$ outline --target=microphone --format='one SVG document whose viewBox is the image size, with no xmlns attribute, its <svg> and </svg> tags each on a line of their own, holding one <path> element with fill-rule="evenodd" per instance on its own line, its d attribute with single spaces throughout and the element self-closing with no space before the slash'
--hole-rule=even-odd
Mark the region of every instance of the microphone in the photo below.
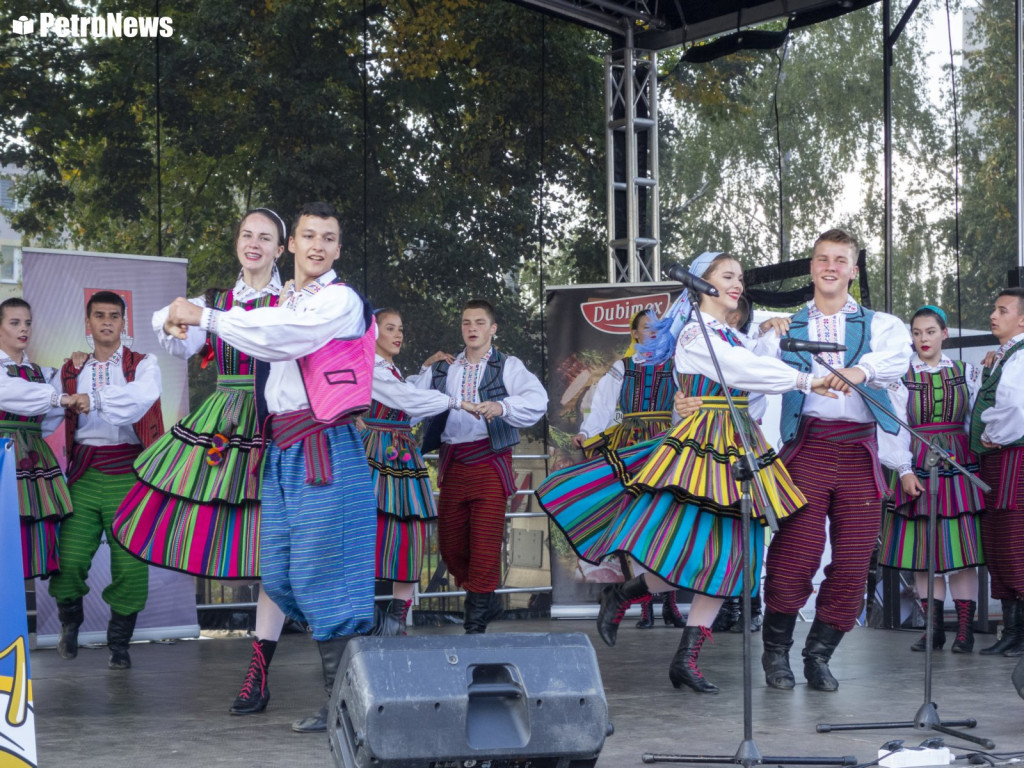
<svg viewBox="0 0 1024 768">
<path fill-rule="evenodd" d="M 707 281 L 691 273 L 683 266 L 679 264 L 671 264 L 665 270 L 666 275 L 672 280 L 682 283 L 689 290 L 713 296 L 719 296 L 719 291 Z"/>
<path fill-rule="evenodd" d="M 780 339 L 780 347 L 783 351 L 794 352 L 808 352 L 813 354 L 817 354 L 825 352 L 837 352 L 846 351 L 846 346 L 840 344 L 827 342 L 819 342 L 796 339 L 791 337 L 784 337 Z"/>
</svg>

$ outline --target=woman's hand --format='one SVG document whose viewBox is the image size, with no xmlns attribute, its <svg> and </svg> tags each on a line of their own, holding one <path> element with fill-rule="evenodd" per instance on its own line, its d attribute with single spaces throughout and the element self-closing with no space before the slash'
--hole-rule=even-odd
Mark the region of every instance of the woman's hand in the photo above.
<svg viewBox="0 0 1024 768">
<path fill-rule="evenodd" d="M 702 406 L 702 398 L 695 396 L 689 396 L 677 391 L 674 397 L 674 407 L 677 414 L 684 420 L 697 412 Z"/>
<path fill-rule="evenodd" d="M 583 444 L 587 438 L 584 432 L 579 432 L 572 438 L 571 443 L 575 448 L 579 449 L 583 449 Z"/>
<path fill-rule="evenodd" d="M 422 368 L 428 368 L 439 361 L 443 360 L 450 364 L 454 362 L 454 356 L 449 353 L 441 351 L 437 351 L 423 362 Z"/>
<path fill-rule="evenodd" d="M 764 335 L 774 330 L 779 337 L 785 336 L 789 329 L 790 321 L 790 317 L 773 317 L 762 322 L 759 326 L 760 335 Z"/>
<path fill-rule="evenodd" d="M 911 472 L 901 477 L 900 482 L 904 494 L 912 498 L 917 498 L 925 489 L 915 474 Z"/>
<path fill-rule="evenodd" d="M 815 394 L 833 399 L 838 399 L 838 394 L 830 389 L 828 385 L 826 384 L 827 378 L 823 377 L 816 377 L 812 379 L 811 390 Z"/>
</svg>

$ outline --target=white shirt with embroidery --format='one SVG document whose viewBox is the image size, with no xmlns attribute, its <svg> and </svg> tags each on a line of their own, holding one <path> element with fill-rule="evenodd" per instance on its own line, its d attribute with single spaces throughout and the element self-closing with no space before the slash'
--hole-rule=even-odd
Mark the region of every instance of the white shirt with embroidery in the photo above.
<svg viewBox="0 0 1024 768">
<path fill-rule="evenodd" d="M 227 343 L 252 357 L 271 363 L 265 394 L 270 413 L 283 413 L 310 408 L 297 360 L 321 348 L 333 339 L 359 339 L 366 331 L 362 298 L 347 285 L 331 283 L 337 276 L 332 269 L 300 290 L 295 290 L 294 285 L 282 294 L 278 306 L 247 310 L 236 306 L 227 311 L 204 308 L 199 327 L 217 334 Z"/>
<path fill-rule="evenodd" d="M 898 381 L 907 372 L 912 352 L 912 341 L 908 330 L 900 319 L 892 315 L 875 311 L 870 326 L 870 350 L 863 355 L 855 366 L 866 373 L 866 386 L 881 390 Z M 810 393 L 805 399 L 802 411 L 804 415 L 827 420 L 843 420 L 867 424 L 875 419 L 859 395 L 853 393 L 833 399 Z M 849 294 L 846 303 L 839 312 L 827 316 L 819 310 L 812 301 L 808 302 L 808 341 L 845 343 L 846 316 L 857 312 L 859 305 Z M 759 354 L 780 357 L 779 337 L 773 329 L 757 339 L 756 350 Z M 821 354 L 824 360 L 837 369 L 844 367 L 844 352 Z M 812 373 L 815 377 L 827 375 L 829 370 L 812 361 Z"/>
<path fill-rule="evenodd" d="M 982 440 L 990 444 L 1002 446 L 1015 442 L 1024 436 L 1024 385 L 1024 351 L 1018 351 L 1003 365 L 996 391 L 995 404 L 981 413 L 980 417 L 985 426 L 981 436 Z M 1024 339 L 1024 332 L 1013 337 L 997 349 L 997 364 L 1012 346 Z"/>
<path fill-rule="evenodd" d="M 755 393 L 779 394 L 796 389 L 810 392 L 811 376 L 799 372 L 777 359 L 757 355 L 750 347 L 754 343 L 741 333 L 730 328 L 706 313 L 702 313 L 712 346 L 727 384 L 731 388 Z M 678 374 L 696 374 L 718 382 L 718 377 L 709 350 L 697 321 L 693 319 L 683 328 L 677 341 L 675 356 L 675 367 Z M 741 342 L 741 346 L 734 346 L 721 337 L 720 331 L 729 331 Z"/>
<path fill-rule="evenodd" d="M 387 407 L 404 411 L 410 418 L 411 424 L 426 418 L 460 406 L 458 401 L 437 390 L 420 388 L 415 384 L 401 378 L 400 372 L 394 364 L 375 354 L 375 363 L 373 377 L 373 398 Z"/>
<path fill-rule="evenodd" d="M 155 312 L 152 317 L 152 326 L 162 348 L 170 354 L 186 360 L 205 346 L 207 338 L 206 330 L 197 326 L 189 326 L 187 330 L 187 338 L 183 340 L 165 333 L 164 326 L 171 308 L 167 306 Z M 240 304 L 269 295 L 279 295 L 282 289 L 282 283 L 276 267 L 272 273 L 270 282 L 261 289 L 255 289 L 245 283 L 240 273 L 233 290 L 233 303 Z M 204 295 L 188 299 L 190 302 L 202 308 L 206 308 L 206 299 Z"/>
<path fill-rule="evenodd" d="M 913 472 L 913 454 L 911 450 L 912 437 L 903 427 L 895 436 L 877 427 L 876 432 L 879 450 L 879 457 L 883 465 L 898 472 L 900 477 Z M 967 416 L 964 426 L 965 433 L 969 433 L 970 425 L 970 417 L 981 383 L 981 368 L 967 363 L 965 367 L 965 374 L 969 397 Z M 909 393 L 902 379 L 888 388 L 889 398 L 895 413 L 903 420 L 907 420 L 909 397 Z M 917 354 L 913 352 L 910 367 L 915 373 L 935 373 L 944 368 L 953 367 L 953 362 L 947 355 L 942 355 L 938 365 L 931 366 L 921 360 Z"/>
<path fill-rule="evenodd" d="M 16 365 L 31 365 L 27 354 L 23 353 L 21 362 L 17 363 L 4 353 L 0 351 L 0 410 L 6 411 L 24 416 L 33 416 L 44 415 L 41 427 L 44 437 L 55 431 L 63 419 L 64 411 L 59 402 L 61 394 L 59 377 L 57 369 L 40 366 L 46 383 L 25 381 L 19 377 L 9 375 L 8 367 Z"/>
<path fill-rule="evenodd" d="M 519 429 L 529 427 L 538 422 L 547 412 L 548 396 L 541 382 L 515 356 L 507 356 L 503 370 L 503 382 L 509 397 L 501 401 L 503 417 L 510 426 Z M 454 444 L 479 441 L 488 437 L 486 420 L 461 410 L 450 412 L 441 440 L 446 443 Z M 490 349 L 479 364 L 479 378 L 474 392 L 462 393 L 463 379 L 467 366 L 471 365 L 466 359 L 464 351 L 459 354 L 449 369 L 447 379 L 447 395 L 452 398 L 480 403 L 479 385 L 484 379 L 485 360 L 489 359 Z M 431 376 L 428 372 L 411 379 L 419 388 L 431 387 Z"/>
<path fill-rule="evenodd" d="M 124 347 L 120 347 L 107 361 L 99 362 L 90 354 L 77 377 L 77 392 L 90 395 L 90 413 L 79 415 L 74 439 L 76 443 L 92 446 L 105 446 L 123 444 L 141 444 L 132 427 L 160 397 L 162 384 L 159 366 L 155 355 L 149 354 L 137 365 L 134 382 L 126 382 L 122 367 Z"/>
</svg>

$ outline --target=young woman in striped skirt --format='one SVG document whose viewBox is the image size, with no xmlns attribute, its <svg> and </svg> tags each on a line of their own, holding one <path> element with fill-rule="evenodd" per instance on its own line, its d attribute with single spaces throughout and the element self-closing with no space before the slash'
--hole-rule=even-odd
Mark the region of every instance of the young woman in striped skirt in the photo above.
<svg viewBox="0 0 1024 768">
<path fill-rule="evenodd" d="M 647 340 L 649 323 L 655 318 L 646 310 L 637 313 L 632 319 L 630 328 L 631 344 L 625 356 L 616 362 L 597 384 L 589 411 L 572 443 L 590 459 L 660 436 L 672 426 L 672 408 L 676 387 L 671 356 L 652 364 L 647 356 L 636 351 L 636 345 Z M 676 603 L 674 589 L 664 593 L 662 615 L 665 624 L 679 628 L 685 625 Z M 642 629 L 652 628 L 655 624 L 652 594 L 640 598 L 641 616 L 635 627 Z M 630 567 L 634 575 L 644 571 L 635 561 L 630 561 Z"/>
<path fill-rule="evenodd" d="M 21 535 L 23 571 L 25 579 L 37 577 L 46 578 L 59 570 L 58 539 L 58 522 L 72 512 L 70 495 L 56 457 L 42 437 L 52 432 L 62 423 L 65 408 L 74 398 L 62 394 L 56 369 L 40 367 L 29 360 L 26 351 L 31 335 L 31 308 L 22 298 L 10 298 L 0 303 L 0 438 L 10 439 L 16 469 Z M 14 510 L 4 510 L 5 514 L 13 514 Z"/>
<path fill-rule="evenodd" d="M 698 692 L 716 693 L 719 689 L 704 678 L 697 664 L 698 656 L 724 598 L 741 594 L 743 577 L 739 564 L 742 553 L 739 484 L 731 477 L 730 464 L 742 454 L 735 430 L 743 429 L 759 458 L 764 496 L 755 490 L 752 513 L 762 523 L 768 506 L 783 518 L 807 503 L 747 412 L 747 391 L 779 393 L 797 389 L 829 396 L 822 379 L 799 373 L 776 360 L 761 358 L 745 348 L 745 338 L 727 325 L 727 314 L 735 308 L 743 289 L 742 268 L 730 255 L 705 253 L 689 269 L 718 288 L 719 296 L 699 296 L 712 345 L 740 412 L 740 423 L 733 424 L 706 344 L 695 319 L 682 326 L 673 350 L 681 393 L 701 397 L 702 407 L 662 437 L 614 452 L 609 459 L 602 458 L 552 474 L 537 491 L 537 498 L 583 559 L 593 563 L 620 551 L 638 560 L 651 572 L 603 590 L 597 628 L 606 644 L 614 646 L 619 622 L 628 603 L 649 593 L 684 587 L 696 592 L 678 649 L 668 670 L 674 687 L 685 685 Z M 747 557 L 757 575 L 760 571 L 764 539 L 762 525 L 755 525 Z M 655 330 L 655 341 L 666 342 L 672 315 Z M 683 319 L 690 315 L 685 304 L 669 311 Z"/>
<path fill-rule="evenodd" d="M 411 422 L 451 409 L 473 411 L 474 404 L 456 400 L 437 390 L 419 388 L 405 380 L 394 362 L 394 356 L 400 352 L 404 339 L 402 320 L 397 310 L 386 308 L 375 312 L 378 328 L 373 379 L 373 400 L 369 412 L 357 422 L 363 438 L 377 503 L 376 579 L 392 581 L 392 599 L 376 619 L 375 634 L 404 636 L 407 616 L 421 572 L 428 535 L 428 525 L 437 518 L 437 508 L 429 475 L 417 443 L 411 432 Z M 426 365 L 448 356 L 438 353 Z"/>
<path fill-rule="evenodd" d="M 905 411 L 908 423 L 935 439 L 971 472 L 978 472 L 978 461 L 970 450 L 968 432 L 971 412 L 980 386 L 980 368 L 961 361 L 954 361 L 942 353 L 942 343 L 948 336 L 945 313 L 940 308 L 928 305 L 917 310 L 910 321 L 915 353 L 900 388 L 900 398 L 906 398 Z M 974 643 L 973 625 L 979 586 L 977 566 L 985 563 L 981 552 L 980 515 L 984 505 L 981 491 L 945 465 L 939 467 L 939 479 L 935 560 L 933 649 L 941 649 L 946 641 L 943 618 L 947 576 L 959 627 L 951 649 L 954 653 L 971 653 Z M 929 470 L 925 468 L 927 449 L 903 430 L 893 436 L 878 429 L 880 460 L 898 473 L 899 481 L 893 483 L 893 508 L 884 512 L 881 533 L 880 563 L 885 567 L 914 571 L 915 585 L 923 607 L 927 613 L 927 524 L 929 512 Z M 910 649 L 924 652 L 926 639 L 924 634 Z"/>
<path fill-rule="evenodd" d="M 259 578 L 260 466 L 263 444 L 256 418 L 253 359 L 200 328 L 190 326 L 185 340 L 173 336 L 167 324 L 168 307 L 153 314 L 153 327 L 165 351 L 185 359 L 203 349 L 203 365 L 216 360 L 218 374 L 216 390 L 195 410 L 138 457 L 135 466 L 138 481 L 122 503 L 113 525 L 114 535 L 128 551 L 151 564 L 207 578 L 222 579 L 250 579 Z M 257 208 L 246 213 L 236 229 L 235 252 L 242 269 L 232 290 L 212 289 L 191 301 L 197 305 L 225 310 L 238 305 L 250 310 L 275 305 L 282 286 L 276 263 L 284 250 L 286 227 L 280 216 L 268 208 Z M 231 714 L 244 715 L 264 711 L 270 698 L 266 673 L 283 626 L 284 614 L 262 590 L 257 601 L 256 632 L 249 669 L 241 690 L 229 709 Z"/>
</svg>

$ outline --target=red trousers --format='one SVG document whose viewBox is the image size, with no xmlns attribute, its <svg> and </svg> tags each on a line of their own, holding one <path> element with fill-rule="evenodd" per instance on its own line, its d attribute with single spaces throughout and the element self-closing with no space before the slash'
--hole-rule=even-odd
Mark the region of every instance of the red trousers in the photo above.
<svg viewBox="0 0 1024 768">
<path fill-rule="evenodd" d="M 487 464 L 471 466 L 452 461 L 446 472 L 438 503 L 438 526 L 440 554 L 457 584 L 468 591 L 484 593 L 496 591 L 501 581 L 501 549 L 504 535 L 507 500 L 498 472 Z"/>
<path fill-rule="evenodd" d="M 826 520 L 832 553 L 816 602 L 816 618 L 844 632 L 852 630 L 862 610 L 867 574 L 881 524 L 881 504 L 875 481 L 874 457 L 861 445 L 809 438 L 787 467 L 795 483 L 809 500 L 806 508 L 780 521 L 778 533 L 772 538 L 766 560 L 765 603 L 770 611 L 794 615 L 802 608 L 813 591 L 812 579 L 817 571 L 824 551 Z"/>
<path fill-rule="evenodd" d="M 1015 599 L 1024 598 L 1024 511 L 1019 503 L 1024 495 L 1024 473 L 1017 467 L 1008 467 L 1003 463 L 1005 458 L 1016 458 L 1016 454 L 1003 455 L 1004 451 L 982 455 L 979 477 L 993 488 L 985 497 L 986 507 L 980 518 L 982 549 L 989 571 L 991 595 L 994 599 Z M 1008 483 L 1016 483 L 1016 488 L 1003 487 Z M 996 505 L 1006 505 L 1015 508 L 1002 508 Z"/>
</svg>

